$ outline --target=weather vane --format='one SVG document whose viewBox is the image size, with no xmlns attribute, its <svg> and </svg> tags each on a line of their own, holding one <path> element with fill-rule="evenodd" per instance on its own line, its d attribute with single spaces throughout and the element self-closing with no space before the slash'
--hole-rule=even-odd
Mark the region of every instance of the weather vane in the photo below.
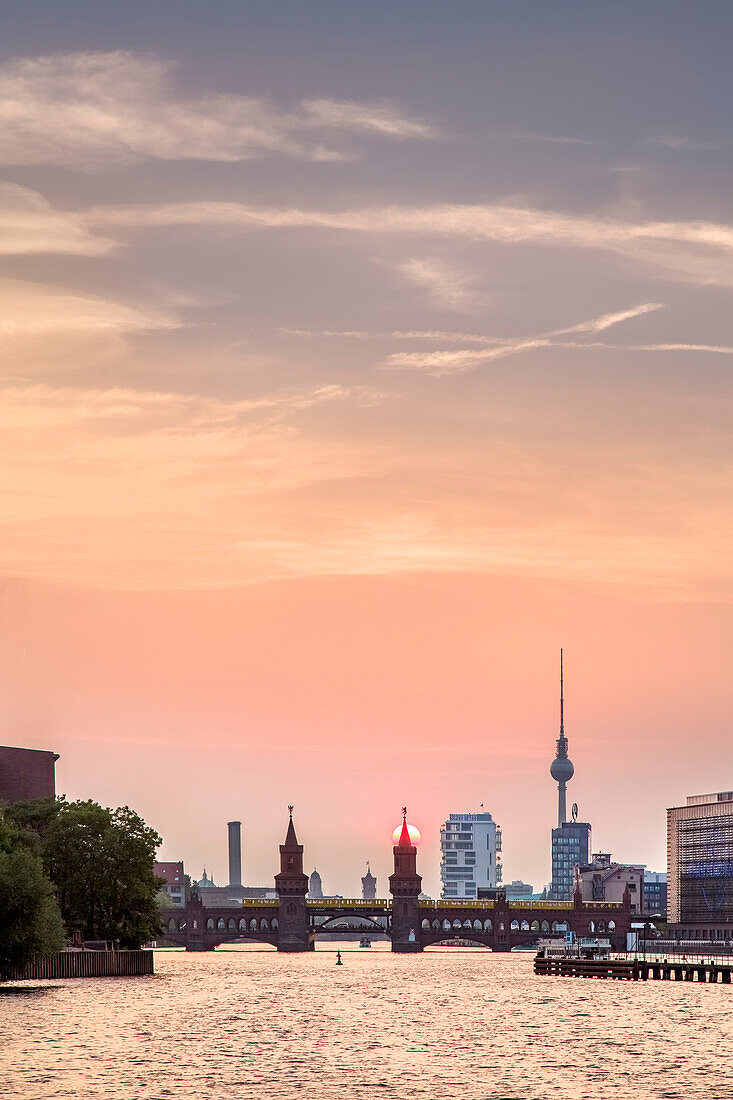
<svg viewBox="0 0 733 1100">
<path fill-rule="evenodd" d="M 294 808 L 294 805 L 290 804 L 288 807 L 289 814 L 291 819 L 292 819 L 293 812 Z"/>
<path fill-rule="evenodd" d="M 407 811 L 407 807 L 405 806 L 402 807 L 403 819 L 406 819 Z"/>
</svg>

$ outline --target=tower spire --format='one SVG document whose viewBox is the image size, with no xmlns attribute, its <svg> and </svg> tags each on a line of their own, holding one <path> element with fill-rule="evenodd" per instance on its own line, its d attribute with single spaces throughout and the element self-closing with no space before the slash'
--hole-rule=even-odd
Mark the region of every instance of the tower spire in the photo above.
<svg viewBox="0 0 733 1100">
<path fill-rule="evenodd" d="M 551 765 L 550 770 L 551 776 L 558 782 L 558 827 L 562 827 L 566 821 L 566 784 L 572 777 L 574 773 L 574 767 L 568 756 L 568 743 L 564 729 L 564 681 L 563 648 L 560 652 L 560 727 L 559 736 L 556 742 L 556 756 Z"/>
<path fill-rule="evenodd" d="M 560 654 L 560 737 L 564 739 L 564 687 L 563 664 L 563 650 L 561 647 Z"/>
</svg>

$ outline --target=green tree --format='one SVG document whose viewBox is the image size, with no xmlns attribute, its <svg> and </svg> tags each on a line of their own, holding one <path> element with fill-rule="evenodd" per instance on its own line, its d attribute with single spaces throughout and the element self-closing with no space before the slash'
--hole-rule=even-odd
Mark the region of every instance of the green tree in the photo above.
<svg viewBox="0 0 733 1100">
<path fill-rule="evenodd" d="M 64 926 L 51 884 L 45 874 L 41 860 L 27 839 L 13 825 L 0 817 L 0 980 L 6 977 L 11 969 L 24 966 L 28 963 L 54 954 L 63 948 L 65 937 Z"/>
<path fill-rule="evenodd" d="M 136 948 L 158 935 L 161 929 L 157 900 L 159 882 L 153 871 L 156 850 L 161 842 L 161 837 L 128 807 L 105 808 L 92 801 L 65 804 L 44 829 L 41 842 L 44 866 L 56 889 L 61 912 L 69 931 L 80 929 L 86 940 L 116 940 L 124 948 Z"/>
<path fill-rule="evenodd" d="M 18 831 L 38 838 L 42 837 L 51 821 L 55 819 L 66 804 L 63 798 L 49 798 L 39 799 L 17 802 L 6 807 L 4 813 L 5 821 L 15 826 Z"/>
</svg>

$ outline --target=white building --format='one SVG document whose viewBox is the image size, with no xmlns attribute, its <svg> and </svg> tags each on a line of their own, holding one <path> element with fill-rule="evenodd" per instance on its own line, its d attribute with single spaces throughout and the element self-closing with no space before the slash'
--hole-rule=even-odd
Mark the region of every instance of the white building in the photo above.
<svg viewBox="0 0 733 1100">
<path fill-rule="evenodd" d="M 502 881 L 502 871 L 500 859 L 501 845 L 501 831 L 489 812 L 451 814 L 441 829 L 441 865 L 442 897 L 446 899 L 457 898 L 477 899 L 477 889 L 496 888 Z"/>
</svg>

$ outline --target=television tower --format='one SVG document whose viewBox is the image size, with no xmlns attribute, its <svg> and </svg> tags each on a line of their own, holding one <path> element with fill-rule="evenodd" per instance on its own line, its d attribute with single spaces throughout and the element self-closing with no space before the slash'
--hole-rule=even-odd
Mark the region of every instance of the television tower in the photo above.
<svg viewBox="0 0 733 1100">
<path fill-rule="evenodd" d="M 574 776 L 574 766 L 568 757 L 567 747 L 568 743 L 564 730 L 564 689 L 563 666 L 563 649 L 560 653 L 560 735 L 557 741 L 556 757 L 552 762 L 550 768 L 551 777 L 558 782 L 558 827 L 562 827 L 566 822 L 566 784 Z"/>
</svg>

